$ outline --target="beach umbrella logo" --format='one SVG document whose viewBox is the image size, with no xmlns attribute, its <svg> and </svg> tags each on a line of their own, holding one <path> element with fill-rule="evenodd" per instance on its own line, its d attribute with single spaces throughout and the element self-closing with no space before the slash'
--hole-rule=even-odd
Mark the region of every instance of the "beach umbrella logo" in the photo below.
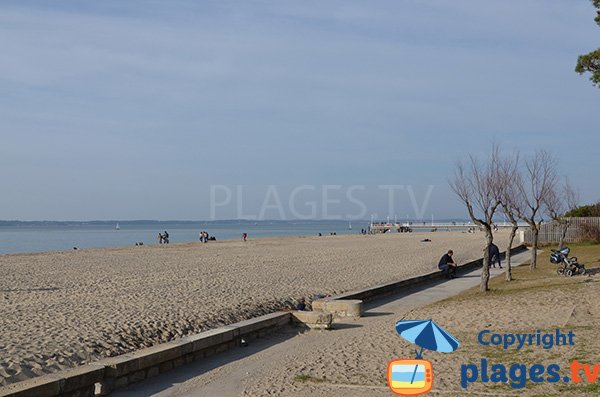
<svg viewBox="0 0 600 397">
<path fill-rule="evenodd" d="M 406 340 L 418 346 L 420 350 L 415 349 L 415 358 L 391 360 L 388 364 L 387 375 L 388 385 L 391 391 L 399 395 L 411 396 L 425 394 L 433 388 L 433 368 L 431 362 L 422 358 L 423 350 L 425 349 L 438 352 L 447 353 L 455 351 L 461 345 L 455 337 L 431 320 L 401 320 L 396 323 L 395 328 L 399 335 Z"/>
</svg>

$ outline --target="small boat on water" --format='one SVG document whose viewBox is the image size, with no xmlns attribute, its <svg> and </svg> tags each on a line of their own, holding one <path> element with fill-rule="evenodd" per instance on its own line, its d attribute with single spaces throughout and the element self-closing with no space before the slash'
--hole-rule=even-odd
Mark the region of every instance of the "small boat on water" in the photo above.
<svg viewBox="0 0 600 397">
<path fill-rule="evenodd" d="M 120 230 L 120 228 L 119 223 L 117 223 L 115 228 L 116 230 Z"/>
<path fill-rule="evenodd" d="M 352 230 L 351 220 L 350 222 L 349 220 L 348 230 Z"/>
</svg>

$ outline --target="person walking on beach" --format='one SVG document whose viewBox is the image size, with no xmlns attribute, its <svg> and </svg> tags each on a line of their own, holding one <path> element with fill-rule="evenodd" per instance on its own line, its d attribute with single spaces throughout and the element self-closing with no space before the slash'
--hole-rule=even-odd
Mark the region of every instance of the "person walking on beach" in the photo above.
<svg viewBox="0 0 600 397">
<path fill-rule="evenodd" d="M 248 236 L 246 232 L 244 232 L 243 234 L 242 232 L 242 237 L 244 242 L 248 241 L 247 240 L 247 236 Z"/>
<path fill-rule="evenodd" d="M 163 240 L 164 244 L 169 244 L 169 235 L 167 231 L 164 231 L 163 236 Z"/>
<path fill-rule="evenodd" d="M 457 265 L 452 258 L 453 252 L 451 249 L 447 253 L 442 256 L 438 264 L 438 268 L 442 271 L 446 279 L 451 279 L 456 278 Z"/>
<path fill-rule="evenodd" d="M 163 243 L 163 239 L 164 239 L 163 235 L 159 232 L 158 237 L 159 244 L 162 244 Z"/>
<path fill-rule="evenodd" d="M 490 266 L 494 268 L 496 268 L 495 267 L 496 262 L 501 270 L 502 268 L 501 263 L 500 252 L 498 246 L 493 243 L 489 246 Z"/>
</svg>

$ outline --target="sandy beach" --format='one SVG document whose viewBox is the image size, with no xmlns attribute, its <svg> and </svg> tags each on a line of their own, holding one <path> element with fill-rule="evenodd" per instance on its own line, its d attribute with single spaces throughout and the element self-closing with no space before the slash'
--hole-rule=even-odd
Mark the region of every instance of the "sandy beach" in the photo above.
<svg viewBox="0 0 600 397">
<path fill-rule="evenodd" d="M 600 322 L 600 306 L 596 303 L 600 289 L 600 248 L 589 245 L 575 250 L 589 271 L 588 275 L 568 278 L 556 274 L 556 265 L 549 264 L 546 251 L 540 255 L 537 271 L 532 272 L 527 265 L 514 269 L 514 281 L 507 283 L 498 268 L 492 272 L 498 276 L 490 281 L 491 292 L 482 295 L 478 290 L 477 270 L 472 276 L 462 277 L 418 293 L 374 302 L 371 308 L 359 320 L 346 320 L 332 331 L 312 331 L 299 334 L 289 331 L 262 341 L 254 341 L 251 354 L 246 355 L 243 350 L 229 352 L 216 368 L 201 362 L 162 381 L 150 381 L 145 385 L 115 393 L 120 397 L 129 397 L 142 390 L 158 397 L 209 396 L 235 397 L 266 396 L 310 397 L 329 396 L 359 397 L 366 396 L 383 397 L 393 395 L 388 388 L 385 375 L 387 362 L 393 359 L 414 357 L 413 345 L 402 339 L 394 329 L 395 322 L 402 319 L 432 319 L 452 333 L 462 344 L 453 354 L 425 351 L 424 358 L 432 362 L 435 373 L 434 388 L 428 395 L 450 397 L 475 396 L 510 397 L 523 396 L 598 396 L 598 384 L 584 380 L 580 384 L 560 382 L 530 382 L 522 389 L 511 387 L 508 382 L 484 383 L 480 380 L 470 383 L 467 389 L 461 387 L 461 364 L 479 364 L 484 357 L 492 364 L 559 365 L 561 375 L 570 375 L 569 366 L 572 361 L 594 365 L 600 356 L 600 344 L 597 333 Z M 559 329 L 564 333 L 574 332 L 574 345 L 562 345 L 547 349 L 534 345 L 504 350 L 501 346 L 483 346 L 477 342 L 478 332 L 486 329 L 499 333 L 534 333 L 538 330 L 552 333 Z M 527 261 L 530 252 L 524 252 L 519 259 Z M 455 288 L 464 291 L 458 294 L 450 285 L 464 285 Z M 584 370 L 578 374 L 584 379 Z"/>
<path fill-rule="evenodd" d="M 320 294 L 335 294 L 435 271 L 439 257 L 450 247 L 455 251 L 455 259 L 460 263 L 482 257 L 483 233 L 438 232 L 365 236 L 286 237 L 239 241 L 163 245 L 0 256 L 0 356 L 0 385 L 11 383 L 145 347 L 294 305 L 299 298 Z M 495 240 L 501 248 L 506 245 L 506 232 L 500 232 Z M 420 242 L 427 237 L 432 242 Z"/>
</svg>

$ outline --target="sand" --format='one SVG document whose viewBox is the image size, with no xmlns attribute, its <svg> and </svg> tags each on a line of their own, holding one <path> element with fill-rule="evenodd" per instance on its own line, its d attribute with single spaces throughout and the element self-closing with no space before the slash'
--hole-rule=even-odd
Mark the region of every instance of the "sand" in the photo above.
<svg viewBox="0 0 600 397">
<path fill-rule="evenodd" d="M 0 354 L 0 386 L 127 352 L 288 307 L 302 297 L 310 297 L 314 294 L 335 294 L 435 271 L 438 259 L 447 249 L 452 248 L 459 263 L 482 257 L 483 233 L 438 232 L 365 236 L 289 237 L 236 241 L 163 245 L 0 256 Z M 506 236 L 505 231 L 497 237 L 498 246 L 505 246 Z M 426 243 L 419 241 L 425 238 L 433 240 Z"/>
<path fill-rule="evenodd" d="M 600 264 L 600 248 L 587 253 L 584 246 L 577 254 L 590 271 L 588 275 L 569 278 L 555 275 L 556 266 L 548 262 L 546 253 L 541 253 L 539 269 L 532 273 L 527 266 L 514 269 L 515 281 L 507 284 L 501 274 L 491 282 L 492 292 L 482 295 L 476 287 L 478 271 L 473 273 L 473 288 L 453 297 L 450 285 L 466 281 L 469 276 L 436 286 L 437 292 L 432 292 L 434 303 L 422 304 L 413 296 L 380 301 L 359 320 L 346 320 L 332 331 L 311 331 L 296 335 L 281 334 L 269 343 L 258 347 L 256 353 L 227 363 L 215 369 L 197 369 L 195 377 L 188 379 L 180 378 L 173 388 L 156 394 L 162 397 L 189 396 L 260 396 L 303 397 L 336 396 L 352 397 L 392 395 L 387 386 L 385 375 L 388 360 L 414 357 L 413 346 L 399 337 L 394 328 L 395 322 L 401 319 L 432 319 L 452 333 L 462 343 L 457 351 L 449 354 L 426 351 L 423 358 L 432 361 L 435 375 L 434 388 L 428 395 L 460 397 L 465 396 L 598 396 L 598 384 L 585 381 L 581 384 L 564 383 L 562 377 L 570 374 L 569 365 L 575 359 L 584 364 L 600 364 L 600 341 L 597 336 L 600 325 Z M 462 364 L 480 363 L 481 358 L 488 358 L 490 366 L 498 363 L 510 367 L 513 363 L 524 364 L 529 368 L 534 364 L 559 364 L 561 380 L 557 383 L 528 383 L 523 389 L 516 389 L 502 383 L 497 384 L 477 382 L 470 384 L 467 390 L 460 387 L 460 369 Z M 572 331 L 575 335 L 573 346 L 556 346 L 550 349 L 530 345 L 521 350 L 482 346 L 476 341 L 479 331 L 488 329 L 496 333 L 517 333 L 554 332 L 558 328 L 565 334 Z M 125 391 L 118 396 L 132 395 Z M 266 341 L 254 341 L 258 346 Z M 585 377 L 582 369 L 578 375 Z"/>
</svg>

